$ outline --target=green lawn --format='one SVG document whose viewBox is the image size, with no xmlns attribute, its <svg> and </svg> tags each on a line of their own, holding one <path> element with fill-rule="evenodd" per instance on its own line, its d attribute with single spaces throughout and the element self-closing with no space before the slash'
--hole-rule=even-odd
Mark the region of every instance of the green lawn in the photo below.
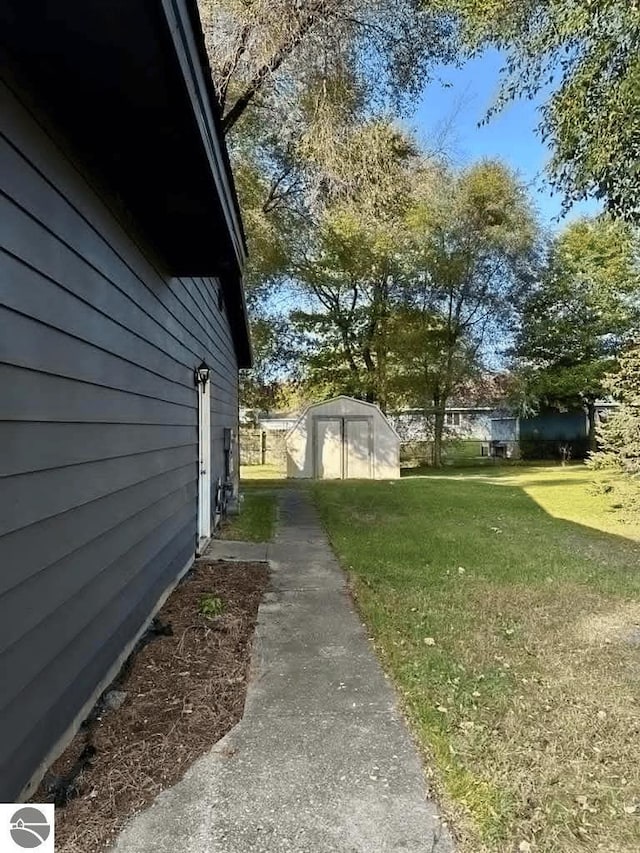
<svg viewBox="0 0 640 853">
<path fill-rule="evenodd" d="M 607 495 L 595 494 L 590 484 L 603 478 L 582 466 L 508 467 L 438 473 L 391 482 L 316 483 L 312 490 L 334 546 L 351 578 L 356 599 L 384 665 L 398 686 L 412 727 L 424 751 L 427 769 L 459 836 L 460 850 L 469 853 L 518 851 L 636 853 L 640 848 L 640 762 L 637 758 L 640 724 L 640 525 L 623 525 L 609 508 Z"/>
<path fill-rule="evenodd" d="M 285 476 L 284 472 L 280 467 L 273 465 L 256 465 L 244 466 L 240 466 L 240 476 L 243 485 L 253 485 L 254 482 L 262 483 L 266 480 L 286 485 Z"/>
<path fill-rule="evenodd" d="M 219 533 L 220 538 L 230 540 L 263 542 L 272 540 L 276 518 L 276 496 L 268 491 L 243 491 L 242 495 L 239 515 L 231 517 L 224 522 Z"/>
</svg>

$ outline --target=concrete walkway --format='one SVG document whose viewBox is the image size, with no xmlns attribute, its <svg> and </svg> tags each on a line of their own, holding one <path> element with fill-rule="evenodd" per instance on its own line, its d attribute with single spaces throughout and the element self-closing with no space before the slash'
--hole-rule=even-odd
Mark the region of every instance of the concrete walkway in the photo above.
<svg viewBox="0 0 640 853">
<path fill-rule="evenodd" d="M 159 796 L 153 806 L 132 820 L 115 845 L 117 853 L 323 853 L 448 853 L 454 849 L 446 829 L 442 829 L 438 809 L 428 796 L 418 755 L 397 708 L 392 688 L 384 677 L 345 588 L 345 580 L 312 507 L 303 491 L 284 491 L 281 498 L 279 534 L 267 551 L 272 570 L 271 589 L 260 609 L 254 649 L 253 672 L 243 721 L 190 769 L 179 784 Z M 228 542 L 215 542 L 206 556 L 245 559 L 257 550 Z"/>
</svg>

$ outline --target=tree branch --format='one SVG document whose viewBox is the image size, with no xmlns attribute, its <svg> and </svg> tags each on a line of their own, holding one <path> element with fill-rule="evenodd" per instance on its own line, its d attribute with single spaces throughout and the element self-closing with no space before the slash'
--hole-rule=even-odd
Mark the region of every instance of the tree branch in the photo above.
<svg viewBox="0 0 640 853">
<path fill-rule="evenodd" d="M 248 41 L 251 31 L 251 25 L 245 24 L 240 32 L 235 50 L 230 58 L 223 66 L 220 72 L 220 82 L 218 86 L 218 98 L 221 110 L 224 110 L 230 81 L 240 61 L 246 50 Z"/>
<path fill-rule="evenodd" d="M 329 15 L 338 4 L 329 2 L 325 0 L 315 0 L 307 10 L 297 16 L 297 26 L 271 58 L 259 68 L 246 85 L 243 92 L 237 97 L 234 103 L 224 116 L 222 122 L 224 134 L 228 134 L 260 90 L 267 78 L 275 73 L 296 48 L 316 23 Z"/>
</svg>

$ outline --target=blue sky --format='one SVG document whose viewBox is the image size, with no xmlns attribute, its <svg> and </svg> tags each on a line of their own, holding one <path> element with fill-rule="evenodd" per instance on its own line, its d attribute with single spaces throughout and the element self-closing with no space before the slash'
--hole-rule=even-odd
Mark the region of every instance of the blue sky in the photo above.
<svg viewBox="0 0 640 853">
<path fill-rule="evenodd" d="M 573 208 L 563 221 L 556 221 L 561 212 L 561 197 L 557 194 L 552 195 L 550 185 L 544 174 L 544 168 L 549 156 L 548 150 L 535 130 L 540 120 L 536 109 L 539 103 L 527 100 L 514 101 L 486 125 L 478 128 L 478 123 L 484 118 L 498 91 L 503 60 L 497 51 L 491 50 L 480 57 L 470 60 L 461 68 L 446 66 L 440 68 L 434 79 L 425 89 L 417 110 L 409 122 L 428 149 L 445 132 L 444 146 L 456 165 L 464 165 L 480 158 L 500 158 L 509 163 L 530 187 L 532 198 L 539 211 L 542 222 L 554 230 L 580 215 L 597 213 L 601 209 L 597 202 L 580 203 Z"/>
</svg>

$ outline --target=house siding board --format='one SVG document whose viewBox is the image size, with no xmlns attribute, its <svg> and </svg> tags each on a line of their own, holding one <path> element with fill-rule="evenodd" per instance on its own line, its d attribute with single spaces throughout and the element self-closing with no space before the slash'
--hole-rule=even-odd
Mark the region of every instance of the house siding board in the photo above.
<svg viewBox="0 0 640 853">
<path fill-rule="evenodd" d="M 41 669 L 57 657 L 59 650 L 77 633 L 84 622 L 88 623 L 99 616 L 104 604 L 119 588 L 127 585 L 140 564 L 141 553 L 160 547 L 162 541 L 176 524 L 181 528 L 194 516 L 190 505 L 193 494 L 190 486 L 182 486 L 117 527 L 106 532 L 72 554 L 34 574 L 4 593 L 6 612 L 2 627 L 2 644 L 0 651 L 6 663 L 20 661 L 20 673 L 3 690 L 4 701 L 8 702 L 31 682 Z M 30 634 L 50 638 L 37 658 L 29 653 L 30 643 L 26 641 Z M 32 602 L 41 598 L 35 607 Z"/>
<path fill-rule="evenodd" d="M 104 214 L 108 212 L 103 204 L 88 206 L 83 198 L 88 186 L 77 172 L 65 173 L 68 181 L 60 186 L 61 176 L 52 181 L 42 170 L 57 155 L 53 144 L 45 140 L 42 144 L 48 149 L 46 158 L 36 156 L 38 149 L 28 148 L 39 164 L 34 163 L 15 139 L 8 144 L 4 135 L 5 145 L 0 148 L 0 171 L 3 175 L 2 191 L 6 201 L 14 204 L 13 216 L 4 216 L 0 207 L 1 236 L 6 250 L 55 280 L 62 283 L 69 275 L 68 263 L 79 277 L 85 275 L 87 266 L 123 292 L 160 325 L 166 347 L 167 331 L 176 343 L 183 343 L 193 356 L 213 343 L 186 303 L 182 280 L 167 279 L 111 217 L 111 223 L 105 223 Z M 211 355 L 222 367 L 233 352 L 231 337 L 216 330 L 216 351 Z M 70 253 L 76 255 L 80 265 L 67 258 Z M 0 107 L 4 104 L 0 83 Z M 217 284 L 209 281 L 209 286 L 217 288 Z"/>
<path fill-rule="evenodd" d="M 197 430 L 197 409 L 171 404 L 151 398 L 70 378 L 61 377 L 5 363 L 0 360 L 1 420 L 77 423 L 169 425 L 191 426 Z"/>
<path fill-rule="evenodd" d="M 0 356 L 5 362 L 46 373 L 87 382 L 108 388 L 114 388 L 193 409 L 192 388 L 170 381 L 108 351 L 108 339 L 99 348 L 66 332 L 61 331 L 19 314 L 0 308 L 0 327 L 4 330 L 0 347 Z"/>
<path fill-rule="evenodd" d="M 237 429 L 237 363 L 226 310 L 219 310 L 215 279 L 177 279 L 166 276 L 155 258 L 127 233 L 106 204 L 1 82 L 0 173 L 3 177 L 0 198 L 0 541 L 0 680 L 0 797 L 9 801 L 17 796 L 55 741 L 61 737 L 129 641 L 134 637 L 160 597 L 193 555 L 197 530 L 198 420 L 193 370 L 204 358 L 211 368 L 212 432 L 212 490 L 224 475 L 224 428 Z"/>
<path fill-rule="evenodd" d="M 0 595 L 5 594 L 37 574 L 51 569 L 61 560 L 70 558 L 80 549 L 95 547 L 95 541 L 100 537 L 106 537 L 116 529 L 121 540 L 125 534 L 120 527 L 130 518 L 144 515 L 174 490 L 189 485 L 194 488 L 192 464 L 177 470 L 170 470 L 156 477 L 148 478 L 124 490 L 113 492 L 102 498 L 72 509 L 59 515 L 52 516 L 37 523 L 37 536 L 33 535 L 35 528 L 29 525 L 0 538 L 0 564 L 4 568 L 0 577 Z M 107 539 L 100 542 L 101 550 L 106 547 Z M 105 517 L 110 525 L 105 527 Z M 82 559 L 87 558 L 83 551 Z"/>
<path fill-rule="evenodd" d="M 78 466 L 67 466 L 25 473 L 5 478 L 2 483 L 2 508 L 0 516 L 0 536 L 50 517 L 58 515 L 168 471 L 176 472 L 185 467 L 194 464 L 195 457 L 193 447 L 181 447 L 131 456 L 88 462 Z M 75 430 L 75 424 L 70 424 L 71 431 Z"/>
<path fill-rule="evenodd" d="M 77 423 L 73 431 L 68 430 L 68 423 L 0 421 L 0 447 L 5 448 L 0 460 L 0 478 L 26 473 L 136 455 L 197 445 L 197 439 L 191 426 L 129 424 L 105 424 Z"/>
<path fill-rule="evenodd" d="M 189 489 L 183 487 L 181 493 L 170 494 L 144 514 L 142 522 L 135 516 L 124 525 L 122 530 L 112 530 L 79 552 L 47 569 L 6 593 L 7 612 L 3 624 L 3 647 L 0 651 L 0 663 L 15 670 L 14 677 L 3 686 L 3 703 L 8 706 L 27 689 L 31 692 L 38 690 L 39 675 L 63 657 L 67 665 L 73 657 L 84 658 L 84 650 L 75 648 L 75 639 L 83 634 L 90 625 L 97 622 L 111 599 L 127 590 L 151 559 L 158 559 L 160 564 L 165 557 L 164 550 L 176 535 L 193 521 L 193 511 L 184 498 Z M 9 603 L 24 608 L 24 613 L 15 615 L 9 611 Z M 38 713 L 28 701 L 23 710 L 26 715 Z M 34 593 L 43 600 L 33 602 Z"/>
<path fill-rule="evenodd" d="M 133 637 L 164 590 L 177 576 L 192 554 L 191 523 L 163 549 L 163 571 L 157 571 L 154 557 L 145 565 L 130 586 L 105 607 L 104 618 L 112 622 L 118 621 L 121 630 L 106 637 L 101 636 L 98 624 L 90 623 L 53 662 L 40 673 L 36 682 L 29 686 L 28 702 L 22 694 L 12 703 L 0 710 L 0 724 L 4 733 L 28 729 L 28 736 L 23 740 L 3 738 L 0 756 L 0 794 L 6 802 L 14 798 L 17 768 L 32 768 L 38 764 L 57 737 L 61 737 L 80 707 L 91 697 L 96 681 L 96 672 L 105 673 L 123 649 L 123 637 Z M 46 725 L 42 725 L 42 716 L 33 712 L 37 706 L 46 720 Z"/>
<path fill-rule="evenodd" d="M 144 280 L 138 279 L 121 261 L 119 255 L 113 252 L 115 270 L 110 274 L 107 268 L 95 268 L 88 259 L 62 242 L 60 236 L 46 228 L 9 198 L 0 196 L 0 245 L 7 255 L 29 267 L 64 288 L 81 293 L 89 303 L 99 305 L 106 316 L 111 316 L 111 303 L 117 300 L 118 293 L 125 298 L 117 314 L 120 324 L 131 330 L 135 330 L 163 352 L 170 353 L 177 363 L 187 368 L 197 356 L 210 349 L 212 365 L 224 369 L 229 358 L 233 357 L 231 339 L 218 331 L 207 338 L 192 319 L 191 326 L 186 326 L 176 318 L 176 301 L 155 298 L 171 290 L 180 291 L 180 279 L 163 280 L 153 269 L 154 290 L 149 290 Z M 155 327 L 151 333 L 147 328 L 147 322 L 139 323 L 131 314 L 132 310 L 143 313 Z M 134 243 L 129 243 L 130 251 L 139 251 Z M 3 262 L 3 270 L 10 262 L 6 258 Z M 88 241 L 83 244 L 80 238 L 83 250 L 88 247 Z M 78 224 L 84 221 L 78 216 Z M 184 320 L 188 316 L 181 311 Z"/>
<path fill-rule="evenodd" d="M 192 379 L 188 368 L 190 353 L 185 354 L 185 363 L 181 364 L 167 354 L 161 346 L 161 330 L 149 340 L 139 333 L 131 330 L 126 324 L 131 325 L 131 305 L 123 306 L 119 320 L 114 319 L 115 305 L 107 306 L 110 313 L 100 310 L 88 300 L 97 292 L 95 287 L 85 287 L 85 294 L 77 295 L 70 286 L 63 287 L 39 274 L 19 260 L 3 252 L 0 256 L 0 299 L 6 308 L 37 321 L 42 325 L 85 341 L 98 349 L 104 349 L 135 365 L 168 381 L 192 389 Z M 113 288 L 106 283 L 106 294 L 113 294 Z"/>
</svg>

